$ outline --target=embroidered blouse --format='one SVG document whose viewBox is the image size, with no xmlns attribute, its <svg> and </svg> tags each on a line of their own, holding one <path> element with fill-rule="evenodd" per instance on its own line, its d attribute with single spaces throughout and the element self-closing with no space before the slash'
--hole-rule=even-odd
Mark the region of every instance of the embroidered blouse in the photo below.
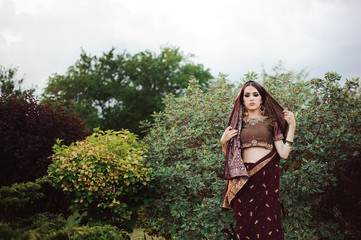
<svg viewBox="0 0 361 240">
<path fill-rule="evenodd" d="M 270 118 L 266 116 L 263 117 L 253 118 L 243 118 L 242 130 L 240 136 L 241 144 L 241 148 L 253 147 L 257 146 L 258 147 L 263 147 L 272 151 L 273 147 L 273 142 L 284 139 L 283 135 L 278 127 L 277 122 Z"/>
</svg>

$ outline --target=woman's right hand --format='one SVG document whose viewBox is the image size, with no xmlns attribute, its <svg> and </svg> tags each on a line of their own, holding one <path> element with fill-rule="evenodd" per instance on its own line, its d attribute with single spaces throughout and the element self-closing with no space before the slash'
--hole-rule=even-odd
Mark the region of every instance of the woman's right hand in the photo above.
<svg viewBox="0 0 361 240">
<path fill-rule="evenodd" d="M 221 144 L 223 145 L 227 143 L 228 143 L 229 140 L 238 134 L 238 130 L 234 129 L 233 130 L 231 126 L 227 127 L 222 136 L 220 142 L 221 140 Z"/>
</svg>

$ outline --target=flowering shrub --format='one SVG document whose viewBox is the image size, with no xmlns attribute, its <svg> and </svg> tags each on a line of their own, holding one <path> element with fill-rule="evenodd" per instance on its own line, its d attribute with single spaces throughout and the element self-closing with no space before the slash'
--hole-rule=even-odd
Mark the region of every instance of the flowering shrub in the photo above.
<svg viewBox="0 0 361 240">
<path fill-rule="evenodd" d="M 82 212 L 86 212 L 89 220 L 100 220 L 118 224 L 123 227 L 131 230 L 134 227 L 136 212 L 145 199 L 140 195 L 142 188 L 146 185 L 149 180 L 150 168 L 144 165 L 144 161 L 143 157 L 146 151 L 144 144 L 137 142 L 137 136 L 126 130 L 118 131 L 103 131 L 97 130 L 96 132 L 82 141 L 74 143 L 68 146 L 64 145 L 60 146 L 61 140 L 57 140 L 57 144 L 53 145 L 54 153 L 52 157 L 53 162 L 49 167 L 49 174 L 53 179 L 55 186 L 62 189 L 69 197 L 72 202 L 72 208 Z"/>
</svg>

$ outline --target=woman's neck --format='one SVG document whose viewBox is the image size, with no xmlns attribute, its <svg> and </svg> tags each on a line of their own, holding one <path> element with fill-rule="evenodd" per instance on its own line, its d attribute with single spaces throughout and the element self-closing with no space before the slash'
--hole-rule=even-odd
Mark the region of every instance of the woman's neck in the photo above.
<svg viewBox="0 0 361 240">
<path fill-rule="evenodd" d="M 262 117 L 262 115 L 260 111 L 249 111 L 248 109 L 248 116 L 246 117 L 251 118 L 255 118 Z"/>
</svg>

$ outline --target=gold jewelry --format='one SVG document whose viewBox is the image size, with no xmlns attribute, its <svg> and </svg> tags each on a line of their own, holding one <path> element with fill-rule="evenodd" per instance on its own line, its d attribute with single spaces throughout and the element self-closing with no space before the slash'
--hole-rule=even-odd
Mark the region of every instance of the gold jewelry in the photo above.
<svg viewBox="0 0 361 240">
<path fill-rule="evenodd" d="M 249 113 L 248 115 L 248 111 L 244 106 L 244 117 L 248 117 Z"/>
<path fill-rule="evenodd" d="M 286 139 L 284 144 L 291 147 L 293 144 L 293 142 L 288 140 L 287 141 Z"/>
<path fill-rule="evenodd" d="M 264 105 L 261 105 L 260 107 L 261 115 L 264 116 L 265 116 L 265 111 L 266 109 Z"/>
</svg>

